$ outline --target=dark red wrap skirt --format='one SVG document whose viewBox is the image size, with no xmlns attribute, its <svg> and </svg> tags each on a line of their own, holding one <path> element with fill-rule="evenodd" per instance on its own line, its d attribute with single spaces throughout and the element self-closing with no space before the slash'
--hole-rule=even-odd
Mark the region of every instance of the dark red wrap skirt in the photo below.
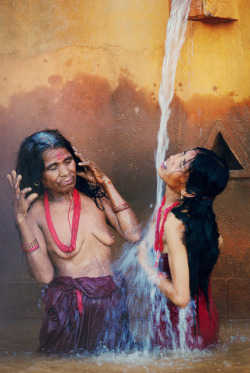
<svg viewBox="0 0 250 373">
<path fill-rule="evenodd" d="M 198 297 L 195 301 L 191 301 L 185 312 L 185 320 L 183 326 L 185 325 L 184 335 L 183 337 L 185 346 L 191 349 L 199 349 L 201 350 L 218 344 L 219 326 L 219 317 L 212 296 L 210 283 L 209 281 L 208 291 L 209 311 L 207 308 L 206 300 L 203 292 L 199 291 Z M 181 344 L 180 316 L 180 312 L 183 312 L 163 295 L 159 294 L 155 301 L 155 309 L 153 319 L 152 347 L 159 347 L 171 349 L 175 347 L 179 348 Z M 162 254 L 159 263 L 159 270 L 171 277 L 167 254 Z"/>
<path fill-rule="evenodd" d="M 44 286 L 42 290 L 42 299 L 45 303 L 45 309 L 40 334 L 40 346 L 39 351 L 49 353 L 89 352 L 91 353 L 106 350 L 125 350 L 133 347 L 133 341 L 129 329 L 129 315 L 126 302 L 127 293 L 124 277 L 118 275 L 114 276 L 108 276 L 92 278 L 88 277 L 75 278 L 69 277 L 57 277 L 49 284 Z"/>
</svg>

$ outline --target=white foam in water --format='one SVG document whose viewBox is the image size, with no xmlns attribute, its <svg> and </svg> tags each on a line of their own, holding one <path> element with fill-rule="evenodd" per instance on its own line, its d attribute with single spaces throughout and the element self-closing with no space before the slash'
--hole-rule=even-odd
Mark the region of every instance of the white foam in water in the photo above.
<svg viewBox="0 0 250 373">
<path fill-rule="evenodd" d="M 131 316 L 131 330 L 136 340 L 143 342 L 143 349 L 150 349 L 150 339 L 153 334 L 153 326 L 152 313 L 155 313 L 155 317 L 159 318 L 162 310 L 165 310 L 165 321 L 171 337 L 174 350 L 176 350 L 176 337 L 171 327 L 171 323 L 169 317 L 169 311 L 166 305 L 166 299 L 160 292 L 156 286 L 149 283 L 147 276 L 141 268 L 138 262 L 137 255 L 137 245 L 130 245 L 126 244 L 123 248 L 123 252 L 120 259 L 115 264 L 115 268 L 121 271 L 127 279 L 128 287 L 128 305 Z M 174 92 L 174 85 L 177 63 L 180 53 L 181 48 L 185 39 L 185 34 L 190 5 L 191 0 L 173 0 L 172 4 L 170 17 L 168 21 L 166 33 L 165 50 L 162 72 L 162 80 L 159 92 L 159 102 L 161 110 L 161 115 L 160 126 L 157 138 L 158 144 L 155 156 L 156 171 L 164 160 L 169 143 L 167 131 L 167 123 L 171 114 L 170 105 Z M 155 237 L 155 222 L 153 218 L 161 202 L 163 195 L 163 182 L 157 174 L 157 191 L 155 209 L 144 231 L 143 235 L 148 251 L 149 261 L 154 264 L 155 254 L 153 249 Z M 180 349 L 185 351 L 185 332 L 187 328 L 185 316 L 186 310 L 181 310 L 180 317 L 179 326 L 181 341 Z M 156 297 L 158 298 L 157 309 L 155 301 Z"/>
</svg>

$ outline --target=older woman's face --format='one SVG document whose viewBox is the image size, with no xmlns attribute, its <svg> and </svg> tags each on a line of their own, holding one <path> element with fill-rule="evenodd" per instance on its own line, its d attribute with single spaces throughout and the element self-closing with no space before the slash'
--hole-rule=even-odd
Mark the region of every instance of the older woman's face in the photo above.
<svg viewBox="0 0 250 373">
<path fill-rule="evenodd" d="M 41 181 L 45 189 L 49 189 L 50 190 L 58 193 L 62 193 L 67 192 L 74 188 L 76 181 L 76 165 L 74 160 L 70 152 L 65 148 L 49 149 L 43 153 L 44 169 Z"/>
<path fill-rule="evenodd" d="M 188 170 L 190 162 L 195 158 L 196 154 L 196 150 L 188 150 L 177 154 L 170 157 L 162 163 L 158 170 L 158 174 L 167 185 L 175 191 L 179 193 L 183 188 L 185 188 L 188 177 Z"/>
</svg>

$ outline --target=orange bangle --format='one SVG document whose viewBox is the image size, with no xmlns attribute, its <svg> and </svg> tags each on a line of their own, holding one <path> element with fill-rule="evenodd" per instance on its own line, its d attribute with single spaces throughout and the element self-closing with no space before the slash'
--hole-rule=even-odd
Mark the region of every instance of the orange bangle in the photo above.
<svg viewBox="0 0 250 373">
<path fill-rule="evenodd" d="M 113 207 L 113 212 L 116 213 L 120 212 L 131 207 L 130 206 L 127 202 L 124 203 L 120 205 L 116 206 Z"/>
<path fill-rule="evenodd" d="M 109 178 L 108 180 L 104 181 L 103 184 L 112 184 L 112 182 Z"/>
</svg>

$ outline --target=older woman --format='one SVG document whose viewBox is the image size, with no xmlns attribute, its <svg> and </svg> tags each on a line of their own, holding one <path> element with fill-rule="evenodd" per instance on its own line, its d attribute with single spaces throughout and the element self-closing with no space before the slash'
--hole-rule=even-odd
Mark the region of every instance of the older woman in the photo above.
<svg viewBox="0 0 250 373">
<path fill-rule="evenodd" d="M 151 341 L 153 346 L 172 348 L 183 346 L 201 349 L 214 345 L 218 342 L 218 330 L 219 322 L 210 287 L 210 278 L 212 270 L 217 260 L 222 241 L 218 231 L 212 206 L 216 196 L 223 191 L 227 184 L 229 177 L 229 172 L 225 160 L 209 150 L 202 148 L 196 148 L 170 157 L 158 168 L 158 174 L 166 184 L 165 194 L 156 218 L 156 228 L 154 249 L 156 253 L 155 266 L 151 265 L 146 257 L 147 248 L 140 242 L 139 261 L 150 278 L 162 292 L 156 296 L 152 322 L 152 331 Z"/>
<path fill-rule="evenodd" d="M 93 351 L 104 346 L 109 349 L 123 349 L 131 346 L 132 340 L 129 330 L 129 320 L 125 297 L 126 293 L 123 279 L 111 272 L 111 248 L 114 243 L 114 238 L 109 228 L 108 224 L 116 230 L 123 239 L 133 242 L 140 240 L 140 232 L 136 218 L 128 203 L 122 198 L 110 180 L 98 167 L 72 148 L 71 144 L 56 130 L 46 130 L 33 134 L 25 139 L 20 148 L 17 164 L 17 171 L 7 176 L 13 193 L 15 220 L 20 235 L 21 245 L 32 274 L 39 283 L 45 284 L 42 291 L 42 297 L 45 303 L 45 310 L 40 335 L 40 351 L 48 352 Z"/>
</svg>

